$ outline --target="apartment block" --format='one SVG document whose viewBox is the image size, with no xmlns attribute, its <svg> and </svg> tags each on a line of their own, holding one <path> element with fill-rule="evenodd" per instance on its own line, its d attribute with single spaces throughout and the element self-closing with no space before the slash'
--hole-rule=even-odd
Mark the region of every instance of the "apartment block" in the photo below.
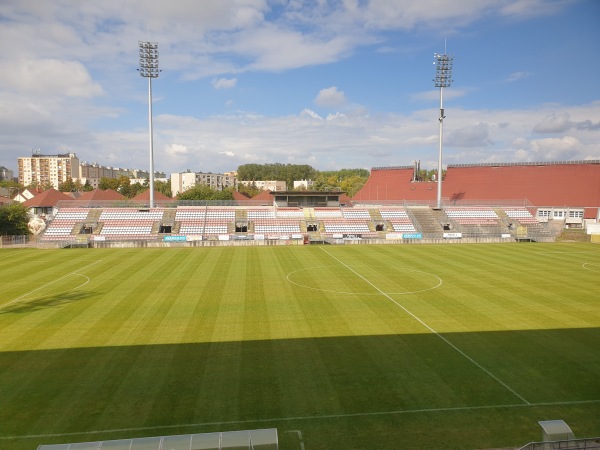
<svg viewBox="0 0 600 450">
<path fill-rule="evenodd" d="M 175 173 L 171 173 L 171 185 L 172 195 L 175 196 L 192 188 L 197 185 L 205 185 L 217 190 L 222 190 L 228 187 L 236 187 L 237 183 L 237 176 L 232 172 L 227 172 L 226 174 L 204 173 L 198 173 L 189 171 L 191 172 Z"/>
<path fill-rule="evenodd" d="M 286 181 L 280 181 L 270 180 L 268 181 L 239 181 L 239 183 L 248 186 L 255 185 L 258 189 L 272 191 L 270 192 L 285 191 L 287 186 Z"/>
<path fill-rule="evenodd" d="M 78 158 L 74 153 L 51 155 L 43 155 L 38 152 L 28 157 L 22 157 L 18 158 L 18 179 L 20 184 L 27 185 L 38 184 L 40 185 L 51 184 L 56 190 L 62 182 L 79 177 L 79 169 L 80 163 Z"/>
</svg>

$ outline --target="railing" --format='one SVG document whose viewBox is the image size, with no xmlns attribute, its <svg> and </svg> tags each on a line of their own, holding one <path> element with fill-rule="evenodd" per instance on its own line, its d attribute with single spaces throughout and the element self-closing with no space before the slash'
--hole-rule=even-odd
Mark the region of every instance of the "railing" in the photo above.
<svg viewBox="0 0 600 450">
<path fill-rule="evenodd" d="M 556 450 L 560 449 L 583 450 L 600 449 L 600 436 L 595 438 L 576 439 L 556 441 L 536 442 L 532 442 L 520 448 L 519 450 Z"/>
<path fill-rule="evenodd" d="M 36 240 L 32 236 L 26 235 L 18 235 L 14 236 L 0 236 L 0 248 L 7 247 L 11 247 L 28 246 L 32 244 Z"/>
</svg>

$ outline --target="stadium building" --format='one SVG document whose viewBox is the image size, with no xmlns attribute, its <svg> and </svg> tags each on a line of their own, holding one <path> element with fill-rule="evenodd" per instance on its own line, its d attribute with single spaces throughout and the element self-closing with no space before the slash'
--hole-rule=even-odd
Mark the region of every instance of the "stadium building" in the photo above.
<svg viewBox="0 0 600 450">
<path fill-rule="evenodd" d="M 51 214 L 45 215 L 49 222 L 40 240 L 48 244 L 77 241 L 95 245 L 117 245 L 121 242 L 143 242 L 143 246 L 154 245 L 219 245 L 228 241 L 303 243 L 324 242 L 335 243 L 358 242 L 387 243 L 445 242 L 449 240 L 467 242 L 503 242 L 523 240 L 551 242 L 567 228 L 579 228 L 591 235 L 598 233 L 600 214 L 600 161 L 575 162 L 455 165 L 449 166 L 443 181 L 443 200 L 441 209 L 436 207 L 436 182 L 415 181 L 415 169 L 409 166 L 374 168 L 367 183 L 351 200 L 342 192 L 291 191 L 265 192 L 253 199 L 217 203 L 211 202 L 175 201 L 165 198 L 157 200 L 156 207 L 151 209 L 143 197 L 132 200 L 98 201 L 63 200 L 57 203 Z M 192 177 L 194 183 L 202 179 L 202 174 L 182 174 Z"/>
</svg>

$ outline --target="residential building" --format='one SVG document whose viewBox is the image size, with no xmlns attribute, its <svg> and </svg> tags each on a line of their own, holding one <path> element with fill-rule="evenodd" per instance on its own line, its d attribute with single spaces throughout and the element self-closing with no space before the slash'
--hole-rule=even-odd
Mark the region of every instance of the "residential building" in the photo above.
<svg viewBox="0 0 600 450">
<path fill-rule="evenodd" d="M 134 179 L 148 179 L 148 170 L 127 169 L 104 166 L 94 163 L 81 162 L 74 153 L 51 155 L 42 155 L 38 150 L 29 157 L 18 157 L 18 182 L 26 186 L 31 185 L 38 185 L 43 186 L 49 184 L 58 189 L 59 185 L 68 180 L 79 181 L 83 184 L 89 183 L 92 188 L 97 188 L 101 178 L 117 178 L 124 176 Z M 3 176 L 12 177 L 12 172 L 2 167 L 0 171 L 0 180 Z M 165 173 L 155 171 L 155 179 L 166 179 Z"/>
<path fill-rule="evenodd" d="M 13 171 L 3 166 L 0 166 L 0 181 L 8 181 L 13 180 L 14 175 Z"/>
<path fill-rule="evenodd" d="M 313 185 L 315 184 L 314 181 L 310 180 L 302 180 L 298 181 L 294 181 L 293 184 L 293 188 L 296 189 L 312 189 Z"/>
<path fill-rule="evenodd" d="M 205 185 L 217 190 L 223 190 L 224 188 L 231 187 L 235 188 L 237 185 L 237 177 L 230 172 L 226 174 L 206 173 L 186 171 L 182 173 L 171 173 L 171 190 L 174 197 L 179 194 L 188 190 L 197 185 Z"/>
<path fill-rule="evenodd" d="M 247 186 L 251 186 L 253 185 L 262 190 L 274 192 L 279 191 L 285 191 L 287 190 L 285 181 L 267 180 L 269 181 L 239 181 L 239 183 Z"/>
<path fill-rule="evenodd" d="M 80 165 L 79 160 L 74 153 L 51 155 L 41 155 L 39 151 L 28 157 L 22 157 L 18 158 L 18 178 L 20 183 L 26 186 L 35 184 L 43 186 L 49 184 L 58 190 L 59 184 L 63 183 L 68 180 L 78 178 Z"/>
</svg>

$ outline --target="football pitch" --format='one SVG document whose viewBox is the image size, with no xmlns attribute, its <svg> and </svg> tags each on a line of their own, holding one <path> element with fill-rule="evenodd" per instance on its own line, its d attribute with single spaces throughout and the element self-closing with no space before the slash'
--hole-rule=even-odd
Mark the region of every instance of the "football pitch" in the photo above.
<svg viewBox="0 0 600 450">
<path fill-rule="evenodd" d="M 289 246 L 129 249 L 0 250 L 0 449 L 31 450 L 46 444 L 277 427 L 281 450 L 415 449 L 448 448 L 473 449 L 514 447 L 541 440 L 540 420 L 565 419 L 577 437 L 600 437 L 600 246 L 592 244 L 520 244 Z"/>
</svg>

